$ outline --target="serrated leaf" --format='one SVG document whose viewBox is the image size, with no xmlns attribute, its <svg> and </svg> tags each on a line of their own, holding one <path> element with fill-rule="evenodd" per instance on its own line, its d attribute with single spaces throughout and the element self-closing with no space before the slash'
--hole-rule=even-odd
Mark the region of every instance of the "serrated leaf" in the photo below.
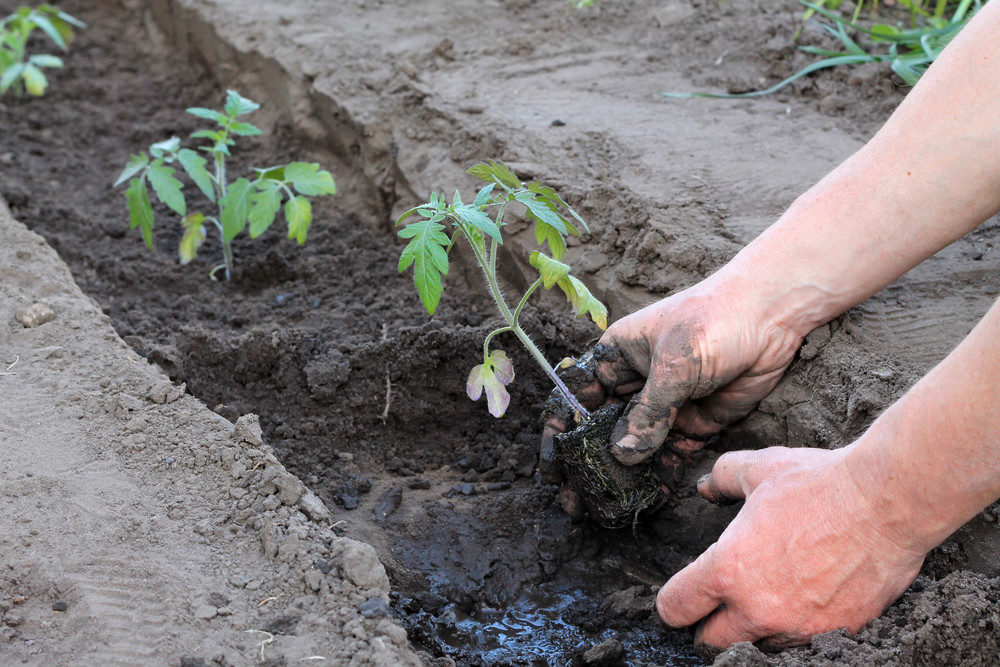
<svg viewBox="0 0 1000 667">
<path fill-rule="evenodd" d="M 249 199 L 251 184 L 247 178 L 240 178 L 230 185 L 225 196 L 221 198 L 219 202 L 221 209 L 220 221 L 222 225 L 224 240 L 228 243 L 245 228 L 249 212 L 250 201 Z"/>
<path fill-rule="evenodd" d="M 258 178 L 262 180 L 272 180 L 282 182 L 286 181 L 285 174 L 285 166 L 279 166 L 263 169 L 255 168 L 255 170 L 258 174 Z"/>
<path fill-rule="evenodd" d="M 490 202 L 490 197 L 496 184 L 494 183 L 490 183 L 484 187 L 478 192 L 473 204 L 475 207 L 481 208 Z"/>
<path fill-rule="evenodd" d="M 446 249 L 450 244 L 450 239 L 444 232 L 444 226 L 430 219 L 426 219 L 412 223 L 398 232 L 399 237 L 411 240 L 402 252 L 398 266 L 399 272 L 403 272 L 412 265 L 415 285 L 422 303 L 429 314 L 433 315 L 438 305 L 443 288 L 441 275 L 448 275 L 449 261 Z"/>
<path fill-rule="evenodd" d="M 312 213 L 310 201 L 303 196 L 293 196 L 285 203 L 285 216 L 288 226 L 288 238 L 297 240 L 299 244 L 305 244 L 307 232 L 312 221 Z"/>
<path fill-rule="evenodd" d="M 535 219 L 534 231 L 537 243 L 541 245 L 547 244 L 553 257 L 558 260 L 565 256 L 567 249 L 564 237 L 554 228 L 540 220 Z"/>
<path fill-rule="evenodd" d="M 182 222 L 184 227 L 184 231 L 179 246 L 179 253 L 181 264 L 186 264 L 195 258 L 198 249 L 204 241 L 206 234 L 204 227 L 204 215 L 200 213 L 194 213 L 184 218 Z"/>
<path fill-rule="evenodd" d="M 180 146 L 180 138 L 175 136 L 169 139 L 155 143 L 150 146 L 150 152 L 154 157 L 159 158 L 176 153 Z"/>
<path fill-rule="evenodd" d="M 193 115 L 197 117 L 222 123 L 226 119 L 226 115 L 216 110 L 199 107 L 194 107 L 186 109 L 186 113 Z"/>
<path fill-rule="evenodd" d="M 502 244 L 503 242 L 501 232 L 493 220 L 485 213 L 473 205 L 469 204 L 462 205 L 453 207 L 452 211 L 457 218 L 463 222 L 476 228 L 487 234 Z"/>
<path fill-rule="evenodd" d="M 6 93 L 9 88 L 20 78 L 25 66 L 23 63 L 16 63 L 5 69 L 0 77 L 0 94 Z"/>
<path fill-rule="evenodd" d="M 37 54 L 29 57 L 29 61 L 30 63 L 39 67 L 60 68 L 64 66 L 63 60 L 57 56 L 46 54 Z"/>
<path fill-rule="evenodd" d="M 244 97 L 234 90 L 228 90 L 224 108 L 225 113 L 232 117 L 234 117 L 247 114 L 259 109 L 260 105 Z"/>
<path fill-rule="evenodd" d="M 146 184 L 144 178 L 133 178 L 125 193 L 128 205 L 130 227 L 134 229 L 138 227 L 147 246 L 151 249 L 153 248 L 152 230 L 154 221 L 152 207 L 149 200 Z"/>
<path fill-rule="evenodd" d="M 521 188 L 521 182 L 513 172 L 502 162 L 490 160 L 490 161 L 477 164 L 467 170 L 467 173 L 488 183 L 496 182 L 510 190 Z"/>
<path fill-rule="evenodd" d="M 140 154 L 131 156 L 127 165 L 113 185 L 114 188 L 128 180 L 143 170 L 149 164 L 149 160 L 145 153 L 141 152 Z"/>
<path fill-rule="evenodd" d="M 583 218 L 559 196 L 553 188 L 543 185 L 538 182 L 531 182 L 525 188 L 543 198 L 552 210 L 558 213 L 559 211 L 558 207 L 562 207 L 578 222 L 585 232 L 589 233 L 589 228 Z M 581 236 L 580 232 L 569 220 L 562 216 L 563 220 L 566 224 L 569 233 L 576 236 Z"/>
<path fill-rule="evenodd" d="M 515 195 L 515 199 L 526 206 L 530 215 L 533 219 L 540 220 L 549 226 L 554 228 L 562 234 L 567 236 L 568 232 L 564 219 L 548 205 L 546 201 L 537 198 L 537 194 L 530 192 L 521 192 Z"/>
<path fill-rule="evenodd" d="M 229 146 L 228 142 L 220 140 L 216 141 L 211 150 L 214 152 L 223 154 L 228 156 L 231 154 L 228 146 Z"/>
<path fill-rule="evenodd" d="M 38 97 L 43 96 L 48 84 L 48 80 L 42 71 L 34 65 L 29 63 L 25 65 L 21 75 L 25 85 L 25 90 L 31 95 Z"/>
<path fill-rule="evenodd" d="M 537 251 L 533 251 L 530 256 L 529 261 L 530 265 L 538 270 L 543 281 L 543 285 L 546 290 L 550 288 L 564 278 L 569 275 L 572 268 L 563 263 L 549 257 L 542 253 Z"/>
<path fill-rule="evenodd" d="M 158 160 L 148 168 L 146 175 L 148 180 L 159 200 L 181 216 L 186 215 L 186 203 L 182 192 L 183 184 L 173 176 L 175 170 L 162 164 L 158 164 Z"/>
<path fill-rule="evenodd" d="M 284 172 L 285 180 L 290 181 L 300 194 L 309 196 L 330 195 L 335 194 L 336 188 L 332 175 L 327 171 L 320 170 L 320 165 L 315 163 L 293 162 L 285 167 Z"/>
<path fill-rule="evenodd" d="M 279 186 L 273 183 L 257 184 L 258 191 L 251 195 L 251 209 L 249 215 L 249 233 L 252 239 L 258 237 L 272 225 L 281 206 L 281 198 Z"/>
<path fill-rule="evenodd" d="M 210 201 L 214 202 L 216 198 L 216 194 L 213 180 L 206 167 L 207 159 L 190 149 L 181 149 L 177 154 L 178 161 L 197 186 L 205 195 Z"/>
<path fill-rule="evenodd" d="M 558 285 L 566 295 L 576 311 L 578 317 L 589 314 L 593 321 L 603 330 L 607 328 L 607 308 L 591 294 L 588 288 L 579 280 L 570 274 L 558 281 Z"/>
<path fill-rule="evenodd" d="M 263 134 L 262 130 L 251 124 L 243 122 L 234 122 L 229 126 L 229 130 L 233 133 L 240 136 L 257 136 Z"/>
</svg>

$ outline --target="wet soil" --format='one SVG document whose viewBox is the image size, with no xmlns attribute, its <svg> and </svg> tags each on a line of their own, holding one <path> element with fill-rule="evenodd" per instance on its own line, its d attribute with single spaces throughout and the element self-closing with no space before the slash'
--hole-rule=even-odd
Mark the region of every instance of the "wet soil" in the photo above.
<svg viewBox="0 0 1000 667">
<path fill-rule="evenodd" d="M 394 608 L 419 648 L 469 664 L 568 662 L 603 640 L 619 638 L 630 662 L 694 661 L 686 634 L 662 630 L 652 615 L 652 588 L 711 542 L 729 516 L 719 511 L 694 534 L 663 541 L 672 531 L 669 511 L 655 525 L 639 527 L 623 548 L 620 534 L 569 521 L 554 506 L 555 489 L 535 479 L 538 416 L 549 389 L 544 378 L 513 345 L 509 349 L 518 371 L 509 415 L 499 421 L 464 396 L 464 380 L 492 320 L 483 297 L 458 268 L 435 319 L 425 316 L 408 279 L 395 271 L 399 248 L 384 205 L 353 172 L 349 157 L 330 155 L 300 141 L 290 118 L 261 116 L 270 138 L 247 141 L 236 153 L 230 172 L 296 159 L 317 160 L 336 174 L 342 194 L 314 203 L 315 221 L 304 248 L 285 240 L 276 228 L 253 243 L 243 236 L 235 242 L 236 272 L 232 282 L 211 282 L 207 275 L 220 248 L 210 237 L 196 261 L 182 268 L 175 258 L 180 226 L 166 209 L 158 208 L 153 253 L 128 228 L 123 194 L 109 187 L 128 155 L 171 135 L 187 136 L 199 121 L 181 112 L 188 106 L 217 106 L 224 93 L 202 70 L 150 51 L 138 26 L 79 1 L 64 5 L 90 26 L 73 46 L 70 68 L 55 73 L 46 99 L 5 100 L 0 138 L 1 191 L 17 217 L 46 238 L 68 263 L 82 289 L 98 301 L 124 339 L 224 417 L 257 412 L 266 435 L 285 464 L 323 498 L 354 535 L 374 544 L 386 561 L 396 594 Z M 576 320 L 564 321 L 533 310 L 526 320 L 551 359 L 580 350 L 594 333 Z M 624 600 L 608 597 L 632 590 Z"/>
</svg>

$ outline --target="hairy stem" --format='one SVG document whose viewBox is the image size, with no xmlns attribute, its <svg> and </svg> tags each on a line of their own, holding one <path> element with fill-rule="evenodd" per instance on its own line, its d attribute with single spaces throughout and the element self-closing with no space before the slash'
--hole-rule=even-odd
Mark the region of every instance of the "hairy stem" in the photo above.
<svg viewBox="0 0 1000 667">
<path fill-rule="evenodd" d="M 484 355 L 484 362 L 489 356 L 489 347 L 490 343 L 494 337 L 502 333 L 513 330 L 509 326 L 505 326 L 497 329 L 489 333 L 486 337 L 484 341 L 483 347 Z"/>
<path fill-rule="evenodd" d="M 225 156 L 220 153 L 215 153 L 216 181 L 218 189 L 219 215 L 221 220 L 222 214 L 222 206 L 221 201 L 227 192 Z M 225 268 L 225 279 L 228 281 L 231 277 L 233 266 L 233 254 L 231 244 L 225 238 L 225 233 L 220 223 L 220 239 L 222 243 L 223 253 Z"/>
<path fill-rule="evenodd" d="M 519 317 L 521 312 L 532 294 L 539 286 L 543 284 L 543 279 L 540 277 L 529 287 L 514 311 L 513 315 L 515 323 L 519 323 Z"/>
<path fill-rule="evenodd" d="M 582 418 L 586 419 L 591 414 L 580 403 L 557 374 L 541 352 L 528 335 L 519 325 L 504 298 L 499 285 L 495 271 L 490 271 L 491 265 L 484 254 L 484 250 L 476 243 L 464 224 L 460 222 L 459 227 L 469 242 L 486 278 L 487 284 L 490 292 L 502 317 L 510 329 L 560 391 L 571 407 L 579 413 Z"/>
</svg>

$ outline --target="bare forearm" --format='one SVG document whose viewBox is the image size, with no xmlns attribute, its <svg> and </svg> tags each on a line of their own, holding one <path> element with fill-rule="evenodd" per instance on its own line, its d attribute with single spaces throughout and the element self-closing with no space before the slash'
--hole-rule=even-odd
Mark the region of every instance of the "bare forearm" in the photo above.
<svg viewBox="0 0 1000 667">
<path fill-rule="evenodd" d="M 1000 497 L 1000 405 L 997 390 L 1000 385 L 1000 306 L 998 302 L 960 346 L 876 421 L 859 441 L 852 445 L 848 459 L 862 475 L 867 475 L 873 488 L 884 488 L 884 513 L 912 543 L 905 546 L 927 550 L 937 544 L 986 506 Z"/>
<path fill-rule="evenodd" d="M 718 279 L 737 284 L 776 320 L 802 335 L 868 297 L 941 248 L 960 237 L 1000 209 L 1000 58 L 994 46 L 1000 38 L 1000 5 L 987 5 L 954 40 L 875 137 L 863 148 L 796 201 L 784 216 L 720 271 Z"/>
</svg>

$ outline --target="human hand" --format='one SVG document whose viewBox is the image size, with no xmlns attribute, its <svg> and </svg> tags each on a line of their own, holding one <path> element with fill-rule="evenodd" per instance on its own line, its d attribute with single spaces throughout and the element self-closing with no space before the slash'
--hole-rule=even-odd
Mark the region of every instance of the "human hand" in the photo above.
<svg viewBox="0 0 1000 667">
<path fill-rule="evenodd" d="M 850 461 L 851 447 L 835 450 L 775 447 L 757 451 L 728 452 L 718 459 L 711 474 L 699 481 L 698 492 L 711 501 L 746 499 L 746 504 L 713 546 L 662 586 L 656 601 L 658 613 L 669 626 L 682 627 L 702 622 L 695 634 L 696 643 L 723 648 L 738 642 L 765 640 L 776 647 L 803 644 L 813 635 L 840 628 L 855 632 L 904 592 L 918 573 L 927 550 L 916 542 L 912 531 L 901 531 L 893 501 L 870 477 L 866 466 Z"/>
<path fill-rule="evenodd" d="M 791 362 L 803 338 L 784 325 L 767 321 L 759 310 L 746 303 L 739 291 L 708 281 L 656 303 L 612 324 L 595 348 L 578 364 L 559 372 L 586 409 L 592 410 L 610 402 L 629 401 L 628 409 L 616 425 L 611 438 L 614 457 L 628 466 L 648 459 L 667 444 L 659 466 L 666 492 L 678 479 L 681 466 L 724 426 L 745 416 L 774 387 Z M 571 426 L 572 411 L 561 403 L 556 391 L 547 406 L 547 417 L 542 436 L 540 470 L 545 478 L 555 482 L 561 479 L 553 438 Z M 572 515 L 582 512 L 582 503 L 573 489 L 565 488 L 562 497 L 563 508 Z"/>
</svg>

